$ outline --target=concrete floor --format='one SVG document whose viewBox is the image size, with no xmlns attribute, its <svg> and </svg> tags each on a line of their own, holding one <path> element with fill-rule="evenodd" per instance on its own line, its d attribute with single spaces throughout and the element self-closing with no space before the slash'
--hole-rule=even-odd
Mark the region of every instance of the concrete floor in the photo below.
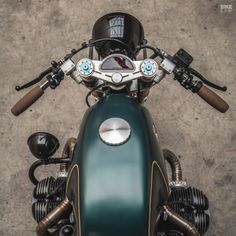
<svg viewBox="0 0 236 236">
<path fill-rule="evenodd" d="M 25 113 L 16 118 L 10 112 L 11 106 L 27 91 L 15 92 L 14 86 L 30 80 L 50 64 L 51 59 L 57 60 L 67 53 L 72 47 L 78 47 L 80 43 L 90 38 L 92 27 L 96 19 L 106 13 L 114 11 L 123 11 L 134 15 L 143 23 L 149 43 L 164 49 L 173 55 L 181 46 L 194 56 L 193 66 L 208 78 L 216 83 L 229 86 L 226 93 L 218 92 L 230 105 L 230 110 L 225 114 L 221 114 L 209 106 L 197 96 L 185 90 L 170 76 L 152 90 L 146 105 L 150 110 L 158 129 L 162 146 L 172 149 L 181 159 L 184 175 L 189 184 L 203 190 L 210 199 L 212 217 L 210 229 L 206 235 L 211 236 L 218 236 L 223 235 L 234 236 L 236 231 L 235 222 L 235 215 L 236 197 L 235 193 L 236 123 L 236 84 L 235 77 L 236 49 L 236 2 L 228 0 L 223 1 L 211 0 L 178 0 L 174 1 L 166 0 L 152 0 L 148 1 L 134 0 L 113 1 L 109 0 L 97 1 L 93 0 L 0 0 L 0 11 L 0 48 L 1 52 L 0 109 L 1 138 L 0 153 L 2 161 L 0 167 L 0 236 L 34 236 L 35 223 L 31 216 L 31 197 L 33 186 L 28 179 L 27 174 L 30 164 L 35 160 L 31 155 L 26 144 L 27 139 L 30 134 L 37 131 L 47 131 L 56 135 L 62 144 L 58 152 L 60 153 L 65 142 L 68 137 L 77 135 L 83 114 L 86 110 L 85 97 L 87 90 L 81 86 L 77 86 L 71 79 L 65 79 L 56 91 L 47 91 L 45 95 Z M 233 4 L 233 11 L 229 13 L 220 13 L 220 4 Z"/>
</svg>

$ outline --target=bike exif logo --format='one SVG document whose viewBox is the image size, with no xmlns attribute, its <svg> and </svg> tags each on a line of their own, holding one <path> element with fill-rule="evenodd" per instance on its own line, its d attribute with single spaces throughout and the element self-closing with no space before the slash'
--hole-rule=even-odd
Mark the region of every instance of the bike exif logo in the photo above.
<svg viewBox="0 0 236 236">
<path fill-rule="evenodd" d="M 220 4 L 219 8 L 220 6 L 220 13 L 224 14 L 225 13 L 231 13 L 233 10 L 233 5 L 231 4 Z"/>
</svg>

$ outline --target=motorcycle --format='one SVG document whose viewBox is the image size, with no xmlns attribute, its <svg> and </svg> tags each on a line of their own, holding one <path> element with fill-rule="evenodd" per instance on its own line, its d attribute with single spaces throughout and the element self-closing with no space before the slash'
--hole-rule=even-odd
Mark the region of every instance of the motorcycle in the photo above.
<svg viewBox="0 0 236 236">
<path fill-rule="evenodd" d="M 36 232 L 38 236 L 56 235 L 63 236 L 73 235 L 82 236 L 139 236 L 181 236 L 186 235 L 191 236 L 204 235 L 208 230 L 210 219 L 209 203 L 208 199 L 202 191 L 189 185 L 183 180 L 180 161 L 174 153 L 166 149 L 162 150 L 158 143 L 157 131 L 149 112 L 143 105 L 152 87 L 160 83 L 165 76 L 173 73 L 174 79 L 179 82 L 182 87 L 195 93 L 217 110 L 224 113 L 229 109 L 228 104 L 205 85 L 209 86 L 222 91 L 226 91 L 227 87 L 221 87 L 211 82 L 190 66 L 194 58 L 186 51 L 180 48 L 173 57 L 163 50 L 149 45 L 145 39 L 143 26 L 136 18 L 128 14 L 119 12 L 108 14 L 98 19 L 94 25 L 91 40 L 83 43 L 79 49 L 73 49 L 58 62 L 53 61 L 50 66 L 36 78 L 23 86 L 16 86 L 17 91 L 27 88 L 45 79 L 42 83 L 34 88 L 12 107 L 11 112 L 17 116 L 23 112 L 42 96 L 47 88 L 55 89 L 67 75 L 90 90 L 86 97 L 86 102 L 89 108 L 83 118 L 78 138 L 69 138 L 65 145 L 61 158 L 54 155 L 59 146 L 59 141 L 54 135 L 44 132 L 38 132 L 31 135 L 28 139 L 28 145 L 31 152 L 38 160 L 32 164 L 29 170 L 29 178 L 34 185 L 32 210 L 33 216 L 37 223 Z M 58 163 L 59 167 L 56 177 L 51 176 L 40 180 L 36 178 L 35 171 L 39 167 Z M 83 58 L 76 62 L 73 57 L 84 49 L 88 49 L 88 58 Z M 165 163 L 171 165 L 172 177 L 169 182 Z M 90 105 L 89 99 L 92 95 L 96 100 L 96 104 Z M 98 56 L 93 59 L 95 50 Z M 148 50 L 153 53 L 148 55 Z M 138 60 L 138 55 L 143 60 Z"/>
</svg>

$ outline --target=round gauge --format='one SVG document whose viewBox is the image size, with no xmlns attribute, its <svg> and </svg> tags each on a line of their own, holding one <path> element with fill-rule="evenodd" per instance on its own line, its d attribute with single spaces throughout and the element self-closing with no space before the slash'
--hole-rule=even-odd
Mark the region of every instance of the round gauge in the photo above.
<svg viewBox="0 0 236 236">
<path fill-rule="evenodd" d="M 91 60 L 89 59 L 82 59 L 82 60 L 78 62 L 78 70 L 80 74 L 82 77 L 86 77 L 90 76 L 93 72 L 94 68 L 94 66 Z"/>
<path fill-rule="evenodd" d="M 154 60 L 150 59 L 146 59 L 146 61 L 145 59 L 141 65 L 141 71 L 145 77 L 153 77 L 157 71 L 157 64 Z"/>
<path fill-rule="evenodd" d="M 101 65 L 101 70 L 108 71 L 133 71 L 134 69 L 134 65 L 131 59 L 126 56 L 125 56 L 121 54 L 113 54 L 104 59 Z"/>
</svg>

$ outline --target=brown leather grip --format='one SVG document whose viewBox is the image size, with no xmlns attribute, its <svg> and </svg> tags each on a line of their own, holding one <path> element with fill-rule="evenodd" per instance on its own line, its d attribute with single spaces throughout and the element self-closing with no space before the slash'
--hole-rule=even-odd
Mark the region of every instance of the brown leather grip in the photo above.
<svg viewBox="0 0 236 236">
<path fill-rule="evenodd" d="M 43 95 L 44 91 L 39 85 L 35 87 L 30 91 L 22 98 L 12 107 L 11 112 L 16 116 L 17 116 L 23 112 L 29 107 L 38 99 Z"/>
<path fill-rule="evenodd" d="M 203 85 L 197 93 L 197 94 L 209 104 L 216 109 L 221 112 L 224 113 L 228 110 L 229 106 L 224 100 L 211 90 L 205 86 Z"/>
</svg>

